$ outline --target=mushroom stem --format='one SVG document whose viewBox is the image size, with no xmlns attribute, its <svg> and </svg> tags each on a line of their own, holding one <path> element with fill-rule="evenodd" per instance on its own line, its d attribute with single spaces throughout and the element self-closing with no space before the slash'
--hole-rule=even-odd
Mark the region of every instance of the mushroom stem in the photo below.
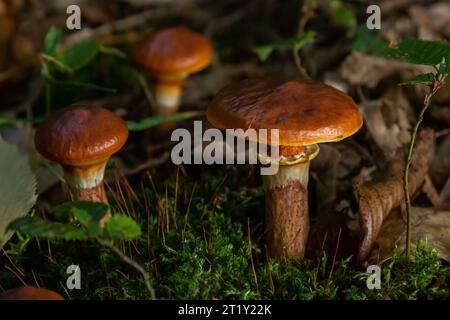
<svg viewBox="0 0 450 320">
<path fill-rule="evenodd" d="M 309 172 L 309 161 L 291 165 L 280 165 L 278 173 L 274 175 L 266 175 L 262 176 L 266 197 L 266 235 L 269 253 L 273 257 L 303 258 L 304 254 L 309 230 L 308 199 L 308 193 L 307 189 Z"/>
<path fill-rule="evenodd" d="M 107 159 L 98 163 L 85 165 L 64 165 L 63 168 L 64 175 L 72 200 L 77 201 L 87 201 L 100 202 L 108 204 L 108 200 L 106 194 L 103 181 L 105 169 L 107 163 Z M 106 219 L 110 217 L 110 212 L 108 211 L 99 223 L 102 225 Z"/>
<path fill-rule="evenodd" d="M 182 83 L 177 84 L 173 84 L 157 83 L 154 88 L 154 91 L 156 106 L 155 114 L 158 115 L 172 114 L 177 112 L 180 104 L 182 89 Z"/>
</svg>

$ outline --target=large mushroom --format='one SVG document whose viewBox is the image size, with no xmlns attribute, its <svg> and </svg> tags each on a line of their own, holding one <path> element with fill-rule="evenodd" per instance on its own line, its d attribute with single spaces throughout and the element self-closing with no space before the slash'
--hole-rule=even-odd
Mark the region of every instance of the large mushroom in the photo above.
<svg viewBox="0 0 450 320">
<path fill-rule="evenodd" d="M 195 73 L 203 69 L 210 64 L 212 57 L 212 47 L 210 42 L 207 38 L 184 27 L 177 27 L 163 30 L 137 43 L 132 52 L 132 58 L 136 64 L 150 72 L 154 79 L 153 89 L 156 105 L 155 114 L 160 115 L 174 113 L 178 111 L 183 86 L 183 82 L 190 74 Z"/>
<path fill-rule="evenodd" d="M 309 163 L 319 152 L 318 143 L 337 141 L 344 139 L 359 130 L 363 122 L 361 112 L 350 96 L 332 87 L 315 81 L 299 79 L 252 79 L 237 82 L 224 87 L 215 97 L 208 107 L 207 118 L 215 127 L 223 129 L 264 129 L 268 130 L 279 129 L 278 158 L 272 160 L 270 154 L 265 161 L 278 161 L 279 169 L 275 175 L 262 175 L 266 198 L 266 240 L 269 254 L 274 257 L 300 258 L 304 256 L 309 229 L 308 200 L 307 186 L 309 173 Z M 260 142 L 271 144 L 268 140 Z"/>
<path fill-rule="evenodd" d="M 110 156 L 120 150 L 128 138 L 128 129 L 126 123 L 112 112 L 106 109 L 83 106 L 76 106 L 63 109 L 56 112 L 45 120 L 38 128 L 35 137 L 35 144 L 37 149 L 44 157 L 58 163 L 62 166 L 65 180 L 69 188 L 70 193 L 73 200 L 82 200 L 108 203 L 103 182 L 105 167 Z"/>
</svg>

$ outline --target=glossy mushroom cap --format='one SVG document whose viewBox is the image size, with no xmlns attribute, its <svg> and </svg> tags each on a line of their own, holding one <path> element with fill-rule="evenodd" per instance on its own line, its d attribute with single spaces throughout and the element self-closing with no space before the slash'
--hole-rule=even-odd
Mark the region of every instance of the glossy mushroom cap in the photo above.
<svg viewBox="0 0 450 320">
<path fill-rule="evenodd" d="M 103 108 L 94 108 L 83 106 L 77 106 L 59 110 L 45 120 L 39 127 L 35 136 L 35 144 L 38 151 L 47 158 L 63 165 L 71 165 L 78 166 L 95 164 L 108 158 L 123 147 L 128 137 L 128 129 L 126 123 L 112 112 Z"/>
<path fill-rule="evenodd" d="M 208 107 L 207 114 L 208 119 L 215 127 L 233 129 L 279 129 L 279 145 L 292 147 L 305 146 L 325 142 L 338 141 L 347 137 L 359 130 L 363 122 L 361 113 L 358 107 L 348 95 L 330 86 L 315 81 L 293 78 L 295 79 L 255 79 L 239 81 L 223 88 L 215 97 Z M 270 140 L 261 142 L 270 144 Z"/>
<path fill-rule="evenodd" d="M 136 45 L 133 52 L 133 60 L 140 66 L 147 69 L 156 74 L 188 74 L 196 72 L 206 67 L 211 62 L 212 56 L 212 47 L 210 42 L 206 37 L 182 27 L 177 27 L 163 30 L 155 34 Z"/>
<path fill-rule="evenodd" d="M 47 289 L 30 286 L 23 286 L 8 290 L 0 295 L 0 300 L 65 300 L 61 295 L 57 293 Z"/>
</svg>

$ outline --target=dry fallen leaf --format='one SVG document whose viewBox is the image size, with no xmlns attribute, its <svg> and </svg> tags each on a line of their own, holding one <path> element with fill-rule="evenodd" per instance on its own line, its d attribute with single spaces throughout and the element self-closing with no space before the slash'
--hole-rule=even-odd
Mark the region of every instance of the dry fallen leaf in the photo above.
<svg viewBox="0 0 450 320">
<path fill-rule="evenodd" d="M 360 106 L 363 111 L 366 126 L 378 147 L 386 153 L 390 153 L 396 150 L 409 141 L 410 137 L 409 131 L 411 126 L 408 119 L 407 114 L 411 107 L 401 88 L 396 87 L 385 94 L 381 99 L 375 100 L 367 100 L 360 103 Z"/>
<path fill-rule="evenodd" d="M 443 185 L 447 179 L 450 175 L 450 134 L 437 146 L 436 154 L 434 158 L 430 167 L 430 175 L 434 183 L 438 186 Z"/>
<path fill-rule="evenodd" d="M 436 211 L 430 208 L 424 208 L 412 207 L 412 220 L 411 245 L 414 248 L 420 240 L 426 239 L 428 249 L 436 249 L 440 258 L 450 262 L 450 211 Z M 374 244 L 373 248 L 369 255 L 368 262 L 374 264 L 380 264 L 390 259 L 396 247 L 398 251 L 404 250 L 406 239 L 406 224 L 402 217 L 400 210 L 394 210 L 383 225 L 377 239 Z"/>
<path fill-rule="evenodd" d="M 450 38 L 450 21 L 449 17 L 450 13 L 450 3 L 437 3 L 432 5 L 426 6 L 421 6 L 415 5 L 409 8 L 408 12 L 414 22 L 421 27 L 429 29 L 436 33 L 441 33 L 446 39 Z"/>
<path fill-rule="evenodd" d="M 361 236 L 361 241 L 357 257 L 359 261 L 364 260 L 369 253 L 376 239 L 384 221 L 391 211 L 391 210 L 403 203 L 404 198 L 403 189 L 403 171 L 404 163 L 400 167 L 398 162 L 402 162 L 403 157 L 400 153 L 392 162 L 390 172 L 383 175 L 388 176 L 382 181 L 355 186 L 355 193 L 359 208 L 359 220 Z M 423 155 L 428 155 L 432 149 L 434 138 L 434 133 L 430 130 L 424 130 L 420 132 L 418 141 L 416 146 L 410 171 L 409 185 L 411 195 L 417 190 L 423 181 L 428 169 L 428 157 Z"/>
<path fill-rule="evenodd" d="M 356 86 L 365 86 L 369 88 L 375 88 L 381 80 L 382 80 L 393 75 L 399 74 L 403 80 L 406 80 L 412 76 L 419 73 L 429 72 L 433 71 L 430 67 L 407 64 L 408 63 L 398 60 L 390 60 L 354 51 L 344 60 L 340 67 L 341 78 L 345 80 L 350 84 Z"/>
</svg>

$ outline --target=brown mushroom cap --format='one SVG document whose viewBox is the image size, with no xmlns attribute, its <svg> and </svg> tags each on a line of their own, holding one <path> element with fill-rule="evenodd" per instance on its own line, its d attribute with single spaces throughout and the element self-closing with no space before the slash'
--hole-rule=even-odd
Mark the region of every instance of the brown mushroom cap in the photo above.
<svg viewBox="0 0 450 320">
<path fill-rule="evenodd" d="M 182 27 L 177 27 L 163 30 L 151 36 L 136 45 L 133 51 L 133 60 L 142 67 L 148 69 L 152 72 L 161 74 L 174 73 L 193 73 L 202 69 L 208 65 L 212 58 L 212 49 L 210 41 L 206 37 Z"/>
<path fill-rule="evenodd" d="M 76 106 L 63 109 L 56 112 L 45 120 L 39 127 L 35 136 L 35 144 L 38 151 L 47 158 L 56 162 L 67 165 L 80 165 L 94 163 L 99 160 L 107 158 L 122 148 L 128 137 L 128 129 L 126 123 L 112 112 L 106 109 L 102 108 L 82 106 Z"/>
<path fill-rule="evenodd" d="M 0 295 L 0 300 L 65 300 L 61 295 L 57 293 L 47 289 L 30 286 L 23 286 L 8 290 Z"/>
<path fill-rule="evenodd" d="M 338 141 L 347 137 L 359 130 L 363 122 L 361 112 L 350 96 L 332 87 L 316 81 L 300 79 L 250 79 L 236 82 L 225 87 L 216 95 L 208 107 L 207 114 L 208 120 L 215 126 L 219 128 L 238 129 L 279 129 L 279 144 L 285 146 L 303 146 L 323 142 Z"/>
</svg>

